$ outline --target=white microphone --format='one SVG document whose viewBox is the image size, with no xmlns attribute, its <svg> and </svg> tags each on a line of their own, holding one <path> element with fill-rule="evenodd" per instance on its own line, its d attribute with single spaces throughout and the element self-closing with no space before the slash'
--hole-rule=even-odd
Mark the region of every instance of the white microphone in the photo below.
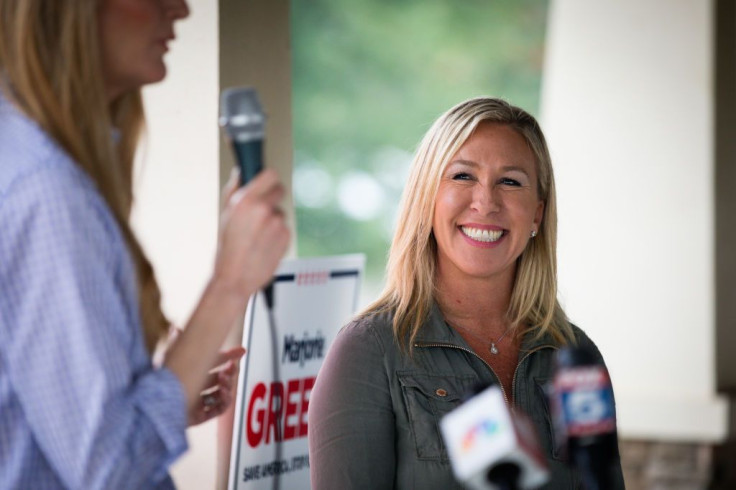
<svg viewBox="0 0 736 490">
<path fill-rule="evenodd" d="M 478 490 L 497 489 L 527 489 L 536 488 L 546 483 L 550 479 L 545 456 L 540 449 L 539 440 L 531 420 L 524 414 L 516 410 L 510 410 L 505 402 L 500 388 L 494 385 L 477 394 L 441 419 L 440 425 L 455 476 L 458 480 L 469 488 Z"/>
</svg>

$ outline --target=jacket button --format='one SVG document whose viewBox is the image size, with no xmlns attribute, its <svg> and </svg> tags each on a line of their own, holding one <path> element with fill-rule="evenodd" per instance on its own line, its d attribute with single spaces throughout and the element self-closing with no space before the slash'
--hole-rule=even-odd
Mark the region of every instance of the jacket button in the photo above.
<svg viewBox="0 0 736 490">
<path fill-rule="evenodd" d="M 447 395 L 447 391 L 441 388 L 438 388 L 435 392 L 437 396 L 442 397 L 448 396 Z"/>
</svg>

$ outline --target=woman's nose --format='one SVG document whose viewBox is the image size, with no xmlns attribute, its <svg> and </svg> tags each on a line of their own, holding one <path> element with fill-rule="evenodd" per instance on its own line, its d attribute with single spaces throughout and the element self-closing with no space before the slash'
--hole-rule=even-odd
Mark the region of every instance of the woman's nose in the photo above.
<svg viewBox="0 0 736 490">
<path fill-rule="evenodd" d="M 164 0 L 164 5 L 167 18 L 176 20 L 183 19 L 189 16 L 190 10 L 188 4 L 186 0 Z"/>
<path fill-rule="evenodd" d="M 498 212 L 501 208 L 501 197 L 499 191 L 492 186 L 478 185 L 474 191 L 472 206 L 475 210 L 482 214 L 486 214 Z"/>
</svg>

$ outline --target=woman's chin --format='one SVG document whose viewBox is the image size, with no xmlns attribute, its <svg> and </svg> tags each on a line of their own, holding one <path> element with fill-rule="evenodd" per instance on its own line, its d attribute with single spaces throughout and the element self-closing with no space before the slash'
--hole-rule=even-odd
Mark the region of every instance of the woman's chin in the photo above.
<svg viewBox="0 0 736 490">
<path fill-rule="evenodd" d="M 158 83 L 165 79 L 167 72 L 166 64 L 162 60 L 158 60 L 155 62 L 151 62 L 144 69 L 139 72 L 139 76 L 134 81 L 132 88 L 137 89 L 146 85 Z"/>
<path fill-rule="evenodd" d="M 165 64 L 162 60 L 156 67 L 152 66 L 148 74 L 146 81 L 140 85 L 152 84 L 160 82 L 166 78 L 167 72 L 167 68 Z"/>
</svg>

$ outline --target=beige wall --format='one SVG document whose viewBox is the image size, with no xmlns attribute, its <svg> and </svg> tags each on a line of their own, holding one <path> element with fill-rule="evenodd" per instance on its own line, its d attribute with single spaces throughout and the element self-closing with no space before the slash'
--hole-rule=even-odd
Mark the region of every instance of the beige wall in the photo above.
<svg viewBox="0 0 736 490">
<path fill-rule="evenodd" d="M 293 151 L 291 105 L 291 68 L 289 6 L 289 0 L 220 0 L 220 45 L 219 58 L 220 88 L 245 85 L 256 88 L 267 117 L 264 156 L 267 165 L 278 169 L 282 180 L 287 187 L 287 196 L 284 207 L 295 235 L 293 205 L 291 199 L 291 187 Z M 221 148 L 221 183 L 226 180 L 234 162 L 230 147 L 224 144 Z M 293 239 L 291 252 L 296 250 Z"/>
<path fill-rule="evenodd" d="M 713 20 L 710 0 L 622 0 L 615 2 L 580 0 L 552 0 L 543 85 L 542 120 L 549 140 L 558 182 L 559 210 L 559 271 L 561 299 L 572 320 L 588 332 L 601 349 L 608 363 L 617 396 L 620 430 L 623 437 L 699 441 L 719 441 L 727 432 L 727 404 L 716 392 L 716 338 L 714 145 Z"/>
</svg>

